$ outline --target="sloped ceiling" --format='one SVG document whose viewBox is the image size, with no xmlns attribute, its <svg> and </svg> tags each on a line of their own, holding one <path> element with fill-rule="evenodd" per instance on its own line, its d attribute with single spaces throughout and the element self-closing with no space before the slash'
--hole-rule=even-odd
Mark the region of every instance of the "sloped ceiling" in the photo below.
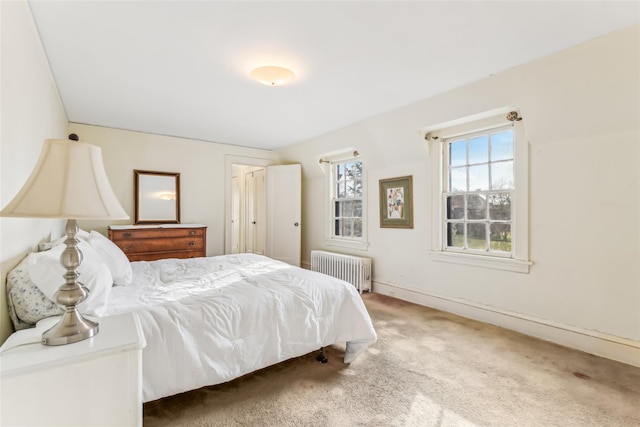
<svg viewBox="0 0 640 427">
<path fill-rule="evenodd" d="M 31 9 L 65 107 L 69 121 L 271 150 L 287 146 L 411 103 L 631 25 L 640 21 L 640 3 L 635 1 L 539 2 L 331 1 L 194 1 L 29 1 Z M 250 70 L 263 65 L 286 66 L 295 72 L 295 80 L 285 87 L 267 87 L 250 79 Z"/>
</svg>

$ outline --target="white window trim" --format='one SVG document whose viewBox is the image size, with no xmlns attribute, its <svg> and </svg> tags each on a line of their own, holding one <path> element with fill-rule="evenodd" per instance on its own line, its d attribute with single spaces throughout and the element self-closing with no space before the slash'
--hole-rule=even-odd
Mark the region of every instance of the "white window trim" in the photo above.
<svg viewBox="0 0 640 427">
<path fill-rule="evenodd" d="M 324 210 L 326 217 L 325 224 L 325 245 L 335 247 L 346 249 L 367 251 L 369 246 L 368 237 L 368 221 L 367 202 L 368 186 L 366 165 L 362 159 L 359 159 L 356 148 L 351 147 L 335 152 L 327 153 L 319 156 L 318 162 L 326 177 L 325 210 Z M 332 163 L 344 161 L 349 159 L 356 159 L 363 161 L 363 172 L 362 181 L 363 188 L 362 207 L 363 211 L 362 226 L 362 237 L 358 239 L 337 238 L 333 236 L 332 212 L 332 195 L 334 190 L 332 186 L 333 180 Z"/>
<path fill-rule="evenodd" d="M 527 274 L 532 263 L 529 259 L 529 232 L 528 203 L 529 149 L 521 121 L 509 122 L 506 118 L 506 113 L 515 108 L 511 107 L 498 116 L 466 123 L 445 124 L 425 130 L 424 134 L 430 133 L 431 137 L 426 143 L 430 157 L 431 183 L 429 200 L 431 201 L 431 247 L 429 251 L 430 258 L 435 261 L 496 269 Z M 450 139 L 460 135 L 497 128 L 512 123 L 514 130 L 515 141 L 514 148 L 514 160 L 515 202 L 513 206 L 512 226 L 515 231 L 513 242 L 513 258 L 473 253 L 464 253 L 444 250 L 443 209 L 442 189 L 444 178 L 444 157 L 445 139 Z"/>
</svg>

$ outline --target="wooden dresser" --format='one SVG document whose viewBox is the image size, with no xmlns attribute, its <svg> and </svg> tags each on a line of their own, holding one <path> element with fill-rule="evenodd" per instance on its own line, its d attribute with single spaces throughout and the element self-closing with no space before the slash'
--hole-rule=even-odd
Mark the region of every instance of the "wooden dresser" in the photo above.
<svg viewBox="0 0 640 427">
<path fill-rule="evenodd" d="M 108 237 L 126 254 L 130 261 L 149 261 L 167 258 L 190 258 L 206 256 L 206 226 L 199 224 L 165 224 L 149 226 L 145 225 L 110 226 L 108 230 Z"/>
</svg>

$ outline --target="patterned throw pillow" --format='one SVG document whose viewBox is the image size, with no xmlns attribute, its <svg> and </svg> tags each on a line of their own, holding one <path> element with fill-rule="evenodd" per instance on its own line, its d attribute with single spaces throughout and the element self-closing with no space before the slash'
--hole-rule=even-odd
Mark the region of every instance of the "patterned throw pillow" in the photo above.
<svg viewBox="0 0 640 427">
<path fill-rule="evenodd" d="M 28 256 L 7 274 L 7 290 L 8 308 L 9 314 L 16 330 L 24 329 L 34 327 L 37 322 L 44 318 L 62 314 L 63 310 L 47 297 L 42 292 L 32 281 L 29 275 L 27 260 Z M 64 283 L 64 279 L 60 277 L 60 284 Z"/>
</svg>

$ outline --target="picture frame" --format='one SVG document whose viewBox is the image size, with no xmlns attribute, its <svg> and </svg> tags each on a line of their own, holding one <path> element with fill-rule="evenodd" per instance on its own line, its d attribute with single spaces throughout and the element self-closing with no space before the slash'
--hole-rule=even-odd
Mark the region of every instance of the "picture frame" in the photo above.
<svg viewBox="0 0 640 427">
<path fill-rule="evenodd" d="M 134 170 L 134 224 L 160 224 L 167 223 L 180 224 L 180 173 L 138 170 Z"/>
<path fill-rule="evenodd" d="M 383 179 L 379 180 L 380 228 L 413 228 L 413 211 L 412 188 L 412 176 L 404 176 L 393 178 Z"/>
</svg>

